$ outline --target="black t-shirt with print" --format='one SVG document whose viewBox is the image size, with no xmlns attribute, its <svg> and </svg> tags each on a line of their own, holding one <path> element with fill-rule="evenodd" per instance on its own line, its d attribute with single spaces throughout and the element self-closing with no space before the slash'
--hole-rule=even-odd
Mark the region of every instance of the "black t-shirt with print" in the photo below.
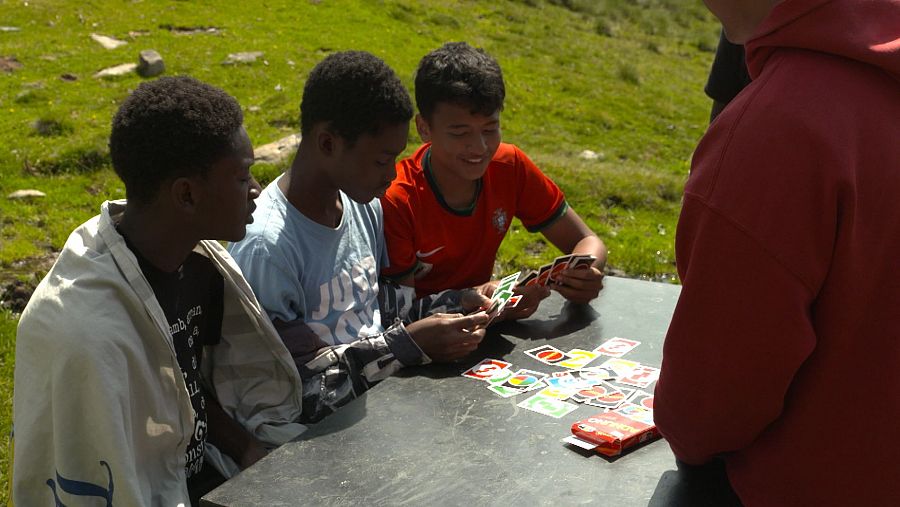
<svg viewBox="0 0 900 507">
<path fill-rule="evenodd" d="M 203 447 L 207 433 L 206 400 L 201 386 L 200 363 L 203 345 L 216 345 L 220 340 L 222 323 L 224 284 L 222 276 L 208 258 L 193 251 L 177 272 L 169 273 L 158 270 L 137 252 L 126 239 L 128 245 L 136 256 L 142 271 L 147 279 L 168 321 L 177 359 L 185 381 L 194 413 L 194 431 L 186 451 L 186 474 L 190 477 L 200 471 L 203 465 Z"/>
</svg>

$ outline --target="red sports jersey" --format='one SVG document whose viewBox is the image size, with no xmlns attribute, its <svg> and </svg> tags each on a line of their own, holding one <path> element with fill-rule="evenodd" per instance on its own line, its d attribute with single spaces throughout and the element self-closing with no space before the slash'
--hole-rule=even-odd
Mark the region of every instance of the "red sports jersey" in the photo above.
<svg viewBox="0 0 900 507">
<path fill-rule="evenodd" d="M 497 251 L 513 216 L 518 217 L 529 231 L 536 232 L 563 215 L 567 208 L 563 193 L 522 151 L 512 144 L 501 143 L 479 183 L 473 209 L 459 210 L 449 208 L 437 188 L 428 163 L 430 143 L 425 143 L 410 157 L 397 163 L 397 178 L 381 200 L 384 212 L 385 234 L 391 266 L 383 271 L 385 275 L 398 278 L 414 272 L 417 291 L 421 296 L 447 289 L 467 288 L 488 281 L 491 277 Z"/>
</svg>

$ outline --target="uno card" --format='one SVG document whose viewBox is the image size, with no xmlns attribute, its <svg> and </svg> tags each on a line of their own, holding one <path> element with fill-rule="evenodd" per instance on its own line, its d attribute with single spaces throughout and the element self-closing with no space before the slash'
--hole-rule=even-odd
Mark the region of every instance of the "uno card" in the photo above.
<svg viewBox="0 0 900 507">
<path fill-rule="evenodd" d="M 556 418 L 560 418 L 577 409 L 577 405 L 572 404 L 558 399 L 544 396 L 539 393 L 517 404 L 517 406 L 545 415 Z"/>
<path fill-rule="evenodd" d="M 654 395 L 648 393 L 644 391 L 637 390 L 627 401 L 630 403 L 646 408 L 653 411 L 653 405 Z"/>
<path fill-rule="evenodd" d="M 613 411 L 634 420 L 641 422 L 648 425 L 654 425 L 653 414 L 653 410 L 631 403 L 625 403 Z"/>
<path fill-rule="evenodd" d="M 620 389 L 605 383 L 600 386 L 594 386 L 597 387 L 604 387 L 606 392 L 603 395 L 586 400 L 584 403 L 589 405 L 601 407 L 603 408 L 614 409 L 626 402 L 626 399 L 635 391 L 632 389 Z"/>
<path fill-rule="evenodd" d="M 522 298 L 522 295 L 515 295 L 511 297 L 510 297 L 507 302 L 506 307 L 511 308 L 515 308 L 518 304 Z"/>
<path fill-rule="evenodd" d="M 537 278 L 538 274 L 537 270 L 531 270 L 522 278 L 518 280 L 517 286 L 525 286 L 530 285 L 533 280 Z"/>
<path fill-rule="evenodd" d="M 508 369 L 498 370 L 492 377 L 484 379 L 487 383 L 494 385 L 498 385 L 503 384 L 506 380 L 512 376 L 514 372 L 510 369 L 506 368 Z"/>
<path fill-rule="evenodd" d="M 499 386 L 512 389 L 516 389 L 522 392 L 528 390 L 545 378 L 547 375 L 543 373 L 525 369 L 520 369 Z"/>
<path fill-rule="evenodd" d="M 640 363 L 619 358 L 611 358 L 598 366 L 589 368 L 591 370 L 609 375 L 612 378 L 624 377 L 631 373 L 631 371 L 640 365 Z"/>
<path fill-rule="evenodd" d="M 597 383 L 595 382 L 590 382 L 575 376 L 567 372 L 563 372 L 566 374 L 562 376 L 552 376 L 543 380 L 549 387 L 563 391 L 572 392 L 588 388 Z"/>
<path fill-rule="evenodd" d="M 613 357 L 622 357 L 623 355 L 637 347 L 641 342 L 618 337 L 615 337 L 608 340 L 593 350 L 597 353 Z"/>
<path fill-rule="evenodd" d="M 596 260 L 596 257 L 592 255 L 575 255 L 570 262 L 569 268 L 574 269 L 587 269 L 591 267 Z"/>
<path fill-rule="evenodd" d="M 511 363 L 496 359 L 485 359 L 461 374 L 463 376 L 480 380 L 488 380 L 504 370 L 508 369 Z"/>
<path fill-rule="evenodd" d="M 606 398 L 611 396 L 613 392 L 618 392 L 618 389 L 605 382 L 582 389 L 573 394 L 572 398 L 577 401 L 584 403 L 590 400 L 595 400 L 601 398 Z"/>
<path fill-rule="evenodd" d="M 573 349 L 565 353 L 570 356 L 570 359 L 559 362 L 558 366 L 575 369 L 578 369 L 583 367 L 599 356 L 599 354 L 595 352 L 579 349 Z"/>
<path fill-rule="evenodd" d="M 499 314 L 502 310 L 510 298 L 514 296 L 512 290 L 504 290 L 495 292 L 493 297 L 491 306 L 487 311 L 488 314 L 491 315 Z"/>
<path fill-rule="evenodd" d="M 546 286 L 549 280 L 550 270 L 553 264 L 545 264 L 539 268 L 537 277 L 533 280 L 531 284 L 538 285 Z"/>
<path fill-rule="evenodd" d="M 517 389 L 513 389 L 495 385 L 490 385 L 492 386 L 487 386 L 489 390 L 500 396 L 504 398 L 515 396 L 522 393 L 523 391 Z"/>
<path fill-rule="evenodd" d="M 491 299 L 496 299 L 497 293 L 505 291 L 510 291 L 514 288 L 517 280 L 521 272 L 515 272 L 515 273 L 508 275 L 501 279 Z"/>
<path fill-rule="evenodd" d="M 649 366 L 640 364 L 627 375 L 620 378 L 619 382 L 623 384 L 629 385 L 643 389 L 647 387 L 659 378 L 660 369 Z"/>
<path fill-rule="evenodd" d="M 596 370 L 592 368 L 585 368 L 585 369 L 573 371 L 573 375 L 577 378 L 580 379 L 590 385 L 595 385 L 601 382 L 615 379 L 616 375 L 605 370 Z"/>
<path fill-rule="evenodd" d="M 544 345 L 530 350 L 526 350 L 525 354 L 549 365 L 554 365 L 573 358 L 570 356 L 558 349 L 550 345 Z"/>
<path fill-rule="evenodd" d="M 549 277 L 546 284 L 555 283 L 557 275 L 562 271 L 568 268 L 569 265 L 574 256 L 572 255 L 563 255 L 555 259 L 551 265 Z"/>
<path fill-rule="evenodd" d="M 561 400 L 565 400 L 571 397 L 571 391 L 552 387 L 546 387 L 537 393 L 548 398 L 553 398 Z"/>
</svg>

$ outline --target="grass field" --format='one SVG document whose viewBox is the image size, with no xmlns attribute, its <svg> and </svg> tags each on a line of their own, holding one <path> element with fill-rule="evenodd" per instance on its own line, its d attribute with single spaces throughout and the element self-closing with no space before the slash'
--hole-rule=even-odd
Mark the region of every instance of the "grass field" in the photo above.
<svg viewBox="0 0 900 507">
<path fill-rule="evenodd" d="M 306 73 L 324 54 L 343 49 L 366 49 L 387 61 L 411 89 L 414 69 L 422 55 L 446 41 L 463 39 L 492 53 L 503 67 L 508 93 L 503 118 L 504 140 L 518 144 L 563 188 L 570 203 L 610 247 L 609 267 L 632 276 L 675 282 L 673 242 L 682 189 L 693 148 L 705 129 L 709 103 L 701 91 L 717 39 L 718 25 L 700 2 L 689 0 L 578 0 L 406 1 L 277 0 L 236 2 L 134 0 L 0 1 L 0 25 L 19 29 L 0 31 L 0 55 L 7 64 L 0 73 L 0 247 L 0 284 L 16 279 L 32 284 L 45 272 L 47 256 L 60 248 L 71 229 L 96 213 L 103 199 L 124 197 L 123 188 L 109 167 L 106 143 L 111 116 L 123 98 L 143 80 L 135 74 L 112 78 L 92 77 L 101 68 L 136 61 L 139 50 L 155 49 L 166 59 L 167 75 L 188 74 L 226 89 L 245 107 L 247 129 L 255 145 L 271 142 L 298 130 L 299 101 Z M 497 272 L 537 266 L 558 255 L 554 249 L 516 224 L 501 249 Z M 16 315 L 5 309 L 0 312 L 0 434 L 10 429 Z M 242 51 L 262 51 L 263 55 L 255 64 L 223 65 L 228 54 Z M 128 44 L 108 51 L 90 38 L 92 32 L 124 40 Z M 18 189 L 39 189 L 48 196 L 31 200 L 9 200 L 5 196 Z M 272 180 L 284 167 L 257 165 L 253 170 L 262 183 Z M 5 484 L 9 453 L 0 445 L 0 478 Z M 597 160 L 580 159 L 583 149 L 598 153 Z M 419 143 L 412 130 L 408 152 Z"/>
</svg>

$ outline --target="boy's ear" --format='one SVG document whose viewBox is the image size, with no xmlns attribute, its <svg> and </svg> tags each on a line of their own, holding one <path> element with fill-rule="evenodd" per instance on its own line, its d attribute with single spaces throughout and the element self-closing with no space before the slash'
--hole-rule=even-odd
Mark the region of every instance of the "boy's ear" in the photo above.
<svg viewBox="0 0 900 507">
<path fill-rule="evenodd" d="M 317 148 L 323 155 L 328 156 L 332 155 L 335 151 L 337 139 L 336 140 L 336 135 L 325 128 L 320 128 L 315 130 L 314 134 Z"/>
<path fill-rule="evenodd" d="M 169 196 L 172 202 L 179 212 L 191 213 L 194 209 L 196 204 L 196 197 L 194 191 L 193 183 L 190 178 L 185 177 L 181 177 L 174 180 L 169 187 Z"/>
<path fill-rule="evenodd" d="M 423 142 L 427 142 L 431 141 L 430 127 L 424 117 L 420 114 L 416 114 L 415 118 L 416 128 L 418 133 L 420 137 Z"/>
</svg>

